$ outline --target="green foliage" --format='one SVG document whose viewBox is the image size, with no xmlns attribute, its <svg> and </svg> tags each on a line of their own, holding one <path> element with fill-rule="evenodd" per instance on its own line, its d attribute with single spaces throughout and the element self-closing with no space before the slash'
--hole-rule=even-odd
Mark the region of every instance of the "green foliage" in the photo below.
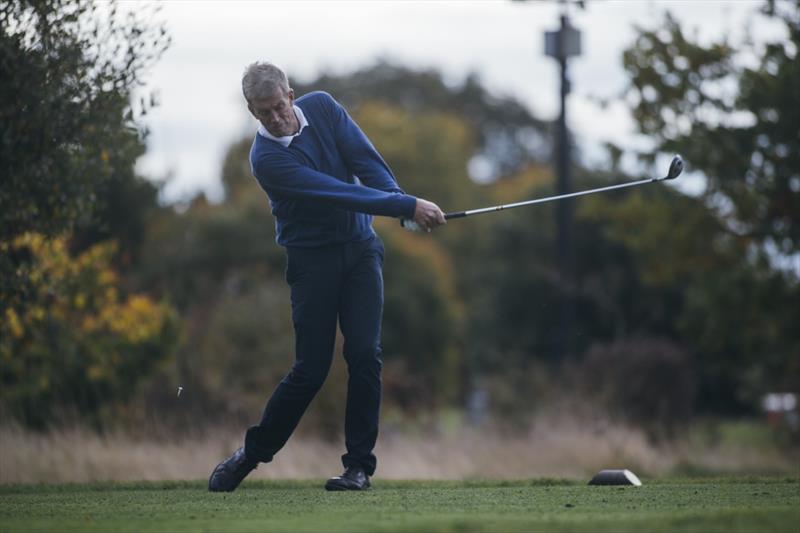
<svg viewBox="0 0 800 533">
<path fill-rule="evenodd" d="M 110 243 L 95 245 L 76 257 L 69 256 L 64 238 L 48 240 L 38 234 L 28 233 L 0 246 L 1 253 L 27 256 L 25 276 L 30 282 L 29 303 L 21 311 L 12 307 L 6 308 L 0 324 L 0 402 L 11 415 L 32 426 L 45 426 L 55 416 L 74 410 L 84 416 L 92 416 L 129 398 L 140 379 L 148 374 L 171 353 L 178 341 L 178 321 L 170 307 L 139 294 L 121 295 L 118 274 L 109 266 L 116 247 Z"/>
<path fill-rule="evenodd" d="M 0 241 L 30 230 L 54 236 L 92 221 L 97 207 L 97 189 L 111 180 L 130 178 L 136 158 L 143 153 L 138 120 L 129 103 L 132 90 L 141 82 L 143 73 L 170 42 L 163 28 L 152 28 L 132 12 L 123 22 L 118 21 L 115 4 L 104 6 L 80 0 L 0 1 L 0 162 L 0 173 L 3 177 L 0 189 Z M 150 104 L 143 101 L 142 114 Z"/>
<path fill-rule="evenodd" d="M 81 233 L 72 244 L 79 250 L 106 238 L 118 237 L 127 254 L 134 253 L 143 231 L 142 217 L 155 201 L 155 188 L 134 176 L 134 162 L 145 151 L 138 120 L 150 104 L 144 102 L 136 115 L 128 103 L 145 70 L 169 44 L 163 28 L 151 29 L 139 16 L 131 14 L 122 23 L 113 3 L 102 7 L 81 0 L 0 1 L 0 177 L 0 242 L 6 242 L 30 230 L 48 236 L 60 236 L 77 229 Z M 30 282 L 17 274 L 21 271 L 13 256 L 0 257 L 0 291 L 4 296 L 1 309 L 8 305 L 24 307 Z"/>
<path fill-rule="evenodd" d="M 372 65 L 346 75 L 323 75 L 308 83 L 301 83 L 293 79 L 289 81 L 299 95 L 312 90 L 324 90 L 330 92 L 350 110 L 356 110 L 364 102 L 379 102 L 416 115 L 432 113 L 458 117 L 469 129 L 476 142 L 476 151 L 469 156 L 478 156 L 489 165 L 489 175 L 485 178 L 496 178 L 514 173 L 533 161 L 548 160 L 551 152 L 548 124 L 536 118 L 519 101 L 489 93 L 476 74 L 471 74 L 459 86 L 446 82 L 441 72 L 433 70 L 416 70 L 394 64 L 388 61 L 379 61 Z M 445 198 L 433 198 L 429 200 L 445 202 Z M 442 136 L 437 136 L 435 143 L 446 139 Z M 430 137 L 435 132 L 427 132 Z"/>
<path fill-rule="evenodd" d="M 620 416 L 635 426 L 644 428 L 655 441 L 665 437 L 674 437 L 677 430 L 685 428 L 693 413 L 696 390 L 695 368 L 690 354 L 684 349 L 669 341 L 654 339 L 629 339 L 602 345 L 597 343 L 588 351 L 581 367 L 583 387 L 589 392 L 591 399 L 607 413 Z"/>
<path fill-rule="evenodd" d="M 385 305 L 382 335 L 385 367 L 384 375 L 385 395 L 392 402 L 409 409 L 431 409 L 438 405 L 447 405 L 456 399 L 461 387 L 461 372 L 463 368 L 463 358 L 459 340 L 462 335 L 463 308 L 454 288 L 455 274 L 447 252 L 435 242 L 422 236 L 409 234 L 392 223 L 378 225 L 386 247 L 386 259 L 384 268 L 385 290 Z"/>
<path fill-rule="evenodd" d="M 170 43 L 163 27 L 152 26 L 139 11 L 120 16 L 114 2 L 102 5 L 81 0 L 0 1 L 0 249 L 0 318 L 3 392 L 0 401 L 3 410 L 31 425 L 46 426 L 63 411 L 76 411 L 93 419 L 130 398 L 140 380 L 171 354 L 177 343 L 178 320 L 170 307 L 141 294 L 124 295 L 126 282 L 111 265 L 126 268 L 133 264 L 144 233 L 144 221 L 156 208 L 156 187 L 136 176 L 133 165 L 144 150 L 142 117 L 154 103 L 145 99 L 136 107 L 129 103 L 145 71 Z"/>
<path fill-rule="evenodd" d="M 240 270 L 237 274 L 230 273 L 213 302 L 204 302 L 203 307 L 193 305 L 187 317 L 192 332 L 180 354 L 195 372 L 180 383 L 192 391 L 190 401 L 201 403 L 209 412 L 226 413 L 253 419 L 262 408 L 267 395 L 289 369 L 293 360 L 294 344 L 288 290 L 282 279 L 268 271 L 246 272 Z"/>
<path fill-rule="evenodd" d="M 677 322 L 678 330 L 697 351 L 699 375 L 703 383 L 701 404 L 718 412 L 729 412 L 757 406 L 762 395 L 768 392 L 800 390 L 800 367 L 797 356 L 800 351 L 800 336 L 797 331 L 797 325 L 800 321 L 800 285 L 787 285 L 781 273 L 758 275 L 742 263 L 700 277 L 686 287 L 684 310 Z"/>
<path fill-rule="evenodd" d="M 178 384 L 187 389 L 181 403 L 182 414 L 174 423 L 186 426 L 185 413 L 190 412 L 197 416 L 247 416 L 251 422 L 263 405 L 264 398 L 290 366 L 293 354 L 292 324 L 288 318 L 289 302 L 283 277 L 284 263 L 283 251 L 274 243 L 274 223 L 265 196 L 250 175 L 249 181 L 241 180 L 243 191 L 247 191 L 250 182 L 256 185 L 248 192 L 232 194 L 220 205 L 209 204 L 204 197 L 197 197 L 184 212 L 165 211 L 150 219 L 139 262 L 135 270 L 136 285 L 160 291 L 174 302 L 186 324 L 185 332 L 173 363 L 147 388 L 146 409 L 166 410 L 173 406 L 174 394 L 163 394 Z M 228 161 L 235 154 L 247 161 L 245 142 L 231 146 Z M 240 165 L 225 165 L 224 181 L 237 180 L 231 173 L 246 170 Z"/>
<path fill-rule="evenodd" d="M 82 250 L 94 244 L 113 239 L 118 243 L 118 254 L 114 261 L 125 271 L 132 269 L 140 260 L 141 247 L 145 243 L 148 221 L 165 209 L 158 205 L 158 185 L 140 176 L 131 175 L 122 179 L 115 179 L 98 186 L 95 192 L 97 203 L 94 215 L 95 220 L 92 224 L 76 228 L 70 241 L 70 248 L 74 251 Z"/>
<path fill-rule="evenodd" d="M 441 112 L 413 113 L 394 106 L 367 100 L 359 106 L 354 118 L 380 152 L 400 181 L 402 188 L 412 195 L 439 203 L 443 210 L 450 211 L 461 209 L 476 199 L 477 185 L 468 177 L 467 164 L 476 149 L 474 138 L 475 133 L 462 118 L 454 114 Z"/>
<path fill-rule="evenodd" d="M 657 152 L 680 152 L 685 156 L 691 169 L 702 171 L 707 179 L 706 199 L 711 205 L 720 206 L 727 225 L 733 233 L 752 239 L 760 246 L 767 245 L 767 253 L 798 254 L 800 250 L 800 143 L 797 125 L 800 121 L 797 98 L 800 93 L 800 62 L 797 55 L 800 44 L 800 1 L 768 3 L 763 11 L 784 27 L 784 36 L 778 35 L 762 46 L 746 41 L 735 46 L 726 41 L 701 46 L 685 34 L 679 22 L 667 14 L 662 25 L 654 30 L 640 29 L 636 43 L 624 53 L 624 65 L 632 80 L 626 97 L 633 105 L 633 115 L 640 131 L 653 139 L 655 150 L 643 155 L 651 160 Z"/>
<path fill-rule="evenodd" d="M 274 243 L 274 222 L 266 205 L 256 208 L 240 208 L 235 205 L 209 205 L 202 197 L 195 200 L 185 213 L 163 213 L 150 221 L 149 235 L 143 246 L 140 264 L 137 269 L 140 285 L 158 287 L 168 292 L 181 310 L 220 291 L 220 286 L 231 272 L 262 268 L 281 271 L 283 264 L 282 251 Z"/>
<path fill-rule="evenodd" d="M 633 305 L 625 316 L 626 330 L 674 339 L 690 349 L 695 360 L 698 388 L 698 406 L 703 410 L 731 413 L 755 409 L 761 395 L 772 390 L 793 390 L 800 385 L 800 376 L 792 357 L 800 346 L 800 340 L 793 325 L 797 322 L 800 297 L 797 284 L 788 281 L 780 272 L 766 271 L 759 265 L 750 263 L 748 243 L 734 236 L 700 198 L 690 198 L 664 188 L 643 190 L 627 194 L 624 200 L 612 202 L 601 196 L 585 202 L 578 215 L 603 229 L 603 237 L 627 249 L 632 278 L 637 278 Z M 631 297 L 630 291 L 618 293 L 619 302 Z"/>
<path fill-rule="evenodd" d="M 146 239 L 142 246 L 141 263 L 137 268 L 138 283 L 144 286 L 157 287 L 167 292 L 180 309 L 185 311 L 193 305 L 213 298 L 219 291 L 227 276 L 244 272 L 259 273 L 267 268 L 272 276 L 284 269 L 283 251 L 275 243 L 275 225 L 266 196 L 250 172 L 248 153 L 253 139 L 244 139 L 231 145 L 226 155 L 221 176 L 226 195 L 225 200 L 219 205 L 210 204 L 203 195 L 194 198 L 186 208 L 165 210 L 149 220 Z"/>
<path fill-rule="evenodd" d="M 594 342 L 634 332 L 632 304 L 637 301 L 637 278 L 630 254 L 626 249 L 605 239 L 599 223 L 579 218 L 575 221 L 574 256 L 575 282 L 569 283 L 563 278 L 555 259 L 555 225 L 554 205 L 544 205 L 533 209 L 504 212 L 496 216 L 464 222 L 473 228 L 471 246 L 462 262 L 470 267 L 464 284 L 469 312 L 468 345 L 473 352 L 471 357 L 480 371 L 517 373 L 534 360 L 557 364 L 556 332 L 559 326 L 559 308 L 563 299 L 572 298 L 577 311 L 574 335 L 570 340 L 572 353 L 581 354 Z M 541 197 L 553 193 L 551 173 L 543 168 L 531 168 L 526 172 L 491 187 L 488 196 L 493 202 L 506 202 L 515 199 Z M 581 180 L 577 188 L 586 188 L 599 183 Z"/>
<path fill-rule="evenodd" d="M 797 361 L 800 289 L 793 275 L 773 270 L 771 249 L 787 255 L 797 251 L 798 183 L 796 20 L 794 2 L 775 5 L 790 37 L 761 48 L 695 43 L 671 17 L 658 30 L 644 30 L 623 59 L 633 81 L 627 95 L 641 132 L 655 141 L 650 160 L 660 151 L 678 151 L 708 178 L 708 190 L 697 199 L 660 185 L 577 200 L 573 242 L 574 276 L 567 280 L 556 266 L 553 205 L 455 221 L 430 235 L 405 234 L 395 220 L 375 219 L 386 246 L 386 302 L 383 327 L 385 404 L 411 410 L 459 402 L 473 382 L 490 384 L 490 406 L 529 411 L 560 370 L 554 347 L 561 303 L 570 299 L 576 312 L 569 364 L 590 375 L 604 375 L 609 383 L 640 377 L 632 396 L 593 391 L 631 421 L 652 418 L 668 427 L 695 410 L 744 413 L 766 390 L 800 387 Z M 274 221 L 265 195 L 251 174 L 248 159 L 251 137 L 232 144 L 223 163 L 224 202 L 213 206 L 202 196 L 176 209 L 156 209 L 154 187 L 135 179 L 132 164 L 143 148 L 137 115 L 129 112 L 129 98 L 143 70 L 165 47 L 167 37 L 137 20 L 120 26 L 101 16 L 105 8 L 76 2 L 1 2 L 3 20 L 2 61 L 2 228 L 7 254 L 1 255 L 4 296 L 14 294 L 11 315 L 4 310 L 4 341 L 12 360 L 20 353 L 15 335 L 32 325 L 41 287 L 26 269 L 36 263 L 27 247 L 11 247 L 12 238 L 28 227 L 47 235 L 77 228 L 69 243 L 73 261 L 112 237 L 121 246 L 113 261 L 128 270 L 113 286 L 146 288 L 175 302 L 186 324 L 176 358 L 149 384 L 146 405 L 161 412 L 174 406 L 174 383 L 184 387 L 180 413 L 186 421 L 226 415 L 254 419 L 266 396 L 291 364 L 293 341 L 282 250 L 274 242 Z M 489 94 L 473 76 L 460 85 L 446 84 L 441 74 L 382 63 L 348 74 L 292 84 L 298 94 L 325 89 L 343 102 L 388 162 L 406 191 L 454 210 L 552 194 L 552 173 L 531 161 L 544 161 L 551 153 L 547 127 L 516 102 Z M 122 401 L 175 343 L 169 309 L 160 310 L 163 332 L 145 357 L 139 346 L 127 347 L 122 329 L 104 337 L 69 337 L 69 320 L 55 323 L 65 352 L 92 361 L 110 356 L 110 376 L 84 404 L 94 410 L 112 387 Z M 346 379 L 339 359 L 304 424 L 331 436 L 339 431 Z M 488 159 L 495 182 L 477 186 L 467 171 L 475 157 Z M 577 168 L 575 189 L 609 184 L 612 176 Z M 665 390 L 659 398 L 644 398 L 652 383 L 661 387 L 667 374 L 686 387 Z M 114 352 L 136 363 L 127 378 L 116 370 Z M 54 365 L 31 376 L 76 374 Z M 753 52 L 759 61 L 744 68 L 738 57 Z M 116 53 L 137 58 L 130 63 L 105 60 Z M 75 22 L 97 16 L 97 38 L 88 24 Z M 22 383 L 22 369 L 15 367 L 12 385 Z M 121 297 L 109 307 L 122 310 L 129 302 Z M 55 360 L 42 347 L 37 360 Z M 13 405 L 26 405 L 20 392 Z"/>
<path fill-rule="evenodd" d="M 633 338 L 666 338 L 691 356 L 697 400 L 692 409 L 675 411 L 689 414 L 694 409 L 719 413 L 738 413 L 755 410 L 761 395 L 771 390 L 795 390 L 800 384 L 800 375 L 792 354 L 798 353 L 798 287 L 783 275 L 749 262 L 749 245 L 729 232 L 724 222 L 699 198 L 687 197 L 667 187 L 658 186 L 593 196 L 577 202 L 574 232 L 574 282 L 566 283 L 556 266 L 552 208 L 513 211 L 481 220 L 462 222 L 473 227 L 472 244 L 458 263 L 478 266 L 458 270 L 468 311 L 465 343 L 472 370 L 480 375 L 496 376 L 491 382 L 501 384 L 492 396 L 499 399 L 510 386 L 518 397 L 537 396 L 530 377 L 521 382 L 514 377 L 543 371 L 536 361 L 550 362 L 555 369 L 563 362 L 552 359 L 554 334 L 558 327 L 558 305 L 570 297 L 576 311 L 571 347 L 579 366 L 592 364 L 581 361 L 587 351 Z M 533 170 L 491 187 L 496 201 L 550 195 L 550 175 Z M 602 176 L 581 174 L 577 189 L 607 184 Z M 615 407 L 629 406 L 633 419 L 642 403 L 625 399 Z M 676 415 L 669 418 L 679 422 L 689 419 Z M 583 368 L 588 375 L 596 370 Z"/>
<path fill-rule="evenodd" d="M 621 205 L 601 207 L 602 198 L 587 202 L 592 220 L 607 223 L 607 236 L 632 251 L 643 282 L 666 303 L 672 322 L 669 334 L 693 349 L 697 362 L 699 385 L 698 404 L 722 413 L 756 407 L 759 396 L 771 390 L 798 390 L 800 374 L 795 361 L 800 344 L 796 326 L 800 301 L 796 270 L 776 271 L 772 265 L 800 254 L 797 221 L 800 217 L 800 144 L 797 96 L 800 92 L 800 62 L 796 61 L 800 40 L 800 2 L 766 3 L 762 11 L 784 30 L 762 45 L 747 41 L 735 45 L 726 40 L 704 45 L 687 36 L 679 22 L 667 14 L 659 29 L 640 29 L 636 42 L 624 53 L 624 65 L 632 80 L 626 95 L 639 129 L 654 141 L 654 150 L 641 155 L 651 161 L 658 152 L 681 152 L 692 169 L 704 173 L 707 188 L 697 201 L 672 195 L 635 194 Z"/>
</svg>

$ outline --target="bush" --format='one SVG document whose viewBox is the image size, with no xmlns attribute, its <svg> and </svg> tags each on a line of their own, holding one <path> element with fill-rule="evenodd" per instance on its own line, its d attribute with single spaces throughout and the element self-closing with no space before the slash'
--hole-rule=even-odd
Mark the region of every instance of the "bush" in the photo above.
<svg viewBox="0 0 800 533">
<path fill-rule="evenodd" d="M 69 255 L 65 237 L 49 240 L 38 234 L 28 233 L 6 242 L 0 242 L 0 253 L 17 258 L 17 270 L 27 282 L 28 289 L 26 301 L 8 301 L 0 325 L 0 384 L 0 405 L 14 417 L 31 426 L 42 427 L 53 421 L 61 410 L 76 410 L 83 415 L 93 415 L 130 397 L 140 379 L 150 373 L 157 363 L 171 355 L 178 341 L 178 319 L 170 306 L 140 294 L 123 295 L 120 290 L 118 276 L 109 266 L 116 248 L 113 242 L 95 245 L 74 258 Z"/>
<path fill-rule="evenodd" d="M 649 338 L 616 341 L 608 344 L 594 345 L 587 354 L 580 368 L 580 380 L 583 388 L 590 398 L 612 415 L 642 427 L 652 439 L 671 438 L 679 430 L 685 427 L 692 415 L 696 388 L 693 364 L 690 355 L 683 349 L 670 341 Z"/>
<path fill-rule="evenodd" d="M 463 310 L 454 286 L 454 269 L 446 252 L 433 240 L 406 232 L 397 225 L 382 221 L 377 225 L 386 247 L 386 259 L 384 265 L 385 301 L 382 336 L 385 384 L 384 395 L 388 403 L 394 403 L 407 409 L 430 408 L 435 405 L 452 403 L 460 392 L 463 367 L 462 353 L 458 341 L 461 333 Z"/>
</svg>

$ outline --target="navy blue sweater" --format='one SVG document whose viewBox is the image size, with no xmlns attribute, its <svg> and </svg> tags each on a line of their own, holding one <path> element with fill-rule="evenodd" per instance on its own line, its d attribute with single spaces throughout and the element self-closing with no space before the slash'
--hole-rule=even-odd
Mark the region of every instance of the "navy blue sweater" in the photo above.
<svg viewBox="0 0 800 533">
<path fill-rule="evenodd" d="M 325 92 L 312 92 L 297 99 L 294 104 L 301 108 L 309 125 L 286 147 L 257 133 L 250 152 L 252 172 L 268 196 L 276 223 L 277 243 L 284 246 L 313 247 L 368 239 L 374 235 L 371 225 L 373 215 L 413 218 L 417 199 L 402 192 L 387 164 L 341 105 Z"/>
</svg>

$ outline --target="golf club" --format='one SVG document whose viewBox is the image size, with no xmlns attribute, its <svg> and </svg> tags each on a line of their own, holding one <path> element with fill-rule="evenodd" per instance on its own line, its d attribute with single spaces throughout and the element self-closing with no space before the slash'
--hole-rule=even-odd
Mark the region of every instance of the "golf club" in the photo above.
<svg viewBox="0 0 800 533">
<path fill-rule="evenodd" d="M 530 205 L 554 201 L 569 198 L 640 185 L 674 179 L 678 177 L 683 171 L 683 161 L 680 155 L 675 155 L 672 160 L 666 176 L 659 178 L 648 178 L 632 182 L 572 193 L 548 197 L 526 201 L 502 205 L 457 212 L 445 213 L 445 219 L 453 219 Z M 406 229 L 410 231 L 422 231 L 422 228 L 412 220 L 408 219 L 401 219 L 401 225 Z"/>
</svg>

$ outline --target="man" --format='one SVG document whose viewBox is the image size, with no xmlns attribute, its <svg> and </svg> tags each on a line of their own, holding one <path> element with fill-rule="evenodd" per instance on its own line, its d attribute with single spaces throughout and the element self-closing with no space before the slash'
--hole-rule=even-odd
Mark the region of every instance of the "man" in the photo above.
<svg viewBox="0 0 800 533">
<path fill-rule="evenodd" d="M 373 450 L 377 438 L 381 387 L 380 330 L 383 302 L 382 264 L 384 251 L 382 243 L 371 227 L 372 215 L 408 218 L 427 231 L 445 223 L 444 215 L 436 204 L 404 194 L 388 166 L 341 105 L 325 92 L 313 92 L 296 99 L 284 73 L 271 63 L 259 62 L 247 67 L 242 80 L 242 89 L 250 111 L 260 123 L 250 154 L 252 172 L 268 195 L 276 222 L 277 242 L 287 250 L 286 280 L 291 290 L 292 317 L 295 333 L 295 363 L 268 400 L 259 424 L 246 430 L 244 445 L 216 467 L 209 478 L 209 491 L 233 491 L 260 462 L 269 462 L 284 445 L 326 377 L 331 364 L 338 320 L 344 339 L 344 352 L 349 374 L 346 399 L 344 473 L 327 481 L 327 490 L 364 490 L 377 465 Z"/>
</svg>

